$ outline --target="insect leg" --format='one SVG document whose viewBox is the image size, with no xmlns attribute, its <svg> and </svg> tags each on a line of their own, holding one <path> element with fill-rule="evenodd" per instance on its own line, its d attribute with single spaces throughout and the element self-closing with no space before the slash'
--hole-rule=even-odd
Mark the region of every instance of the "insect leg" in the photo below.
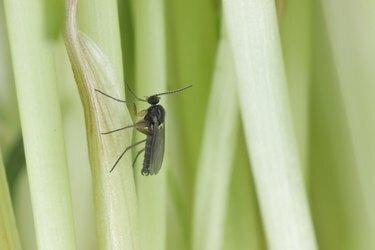
<svg viewBox="0 0 375 250">
<path fill-rule="evenodd" d="M 146 142 L 147 139 L 144 139 L 144 140 L 137 142 L 132 145 L 128 146 L 122 153 L 116 161 L 112 168 L 111 167 L 110 174 L 114 169 L 115 167 L 121 159 L 126 152 L 130 149 L 142 143 Z"/>
<path fill-rule="evenodd" d="M 147 113 L 147 109 L 143 109 L 145 110 L 142 110 L 136 113 L 138 114 L 135 114 L 139 117 L 144 117 Z"/>
<path fill-rule="evenodd" d="M 143 149 L 139 151 L 136 156 L 133 162 L 132 166 L 134 167 L 137 160 L 140 154 L 146 150 L 144 149 Z"/>
<path fill-rule="evenodd" d="M 134 115 L 138 116 L 137 115 L 138 111 L 137 112 L 137 107 L 135 103 L 133 103 L 133 111 Z"/>
<path fill-rule="evenodd" d="M 152 135 L 150 133 L 150 128 L 148 123 L 143 120 L 142 120 L 138 122 L 137 123 L 136 129 L 140 132 L 148 136 Z"/>
<path fill-rule="evenodd" d="M 136 124 L 130 125 L 113 130 L 106 132 L 100 133 L 104 135 L 119 131 L 129 128 L 136 127 L 138 131 L 139 131 L 147 135 L 149 135 L 148 128 L 146 122 L 143 120 L 139 121 Z"/>
<path fill-rule="evenodd" d="M 125 103 L 127 102 L 124 100 L 118 99 L 107 94 L 101 91 L 101 90 L 96 89 L 94 90 L 105 96 L 114 100 L 118 102 Z"/>
<path fill-rule="evenodd" d="M 144 117 L 147 113 L 147 109 L 142 110 L 138 111 L 137 106 L 136 107 L 135 103 L 133 103 L 133 112 L 135 116 L 140 117 Z"/>
</svg>

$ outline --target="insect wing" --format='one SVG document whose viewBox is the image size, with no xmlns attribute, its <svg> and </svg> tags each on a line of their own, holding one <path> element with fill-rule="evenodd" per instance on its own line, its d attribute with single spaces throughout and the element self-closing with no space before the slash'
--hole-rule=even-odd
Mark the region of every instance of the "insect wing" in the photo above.
<svg viewBox="0 0 375 250">
<path fill-rule="evenodd" d="M 158 126 L 158 127 L 154 129 L 152 137 L 152 141 L 151 145 L 152 145 L 151 149 L 150 168 L 149 167 L 150 174 L 157 174 L 161 168 L 163 160 L 165 143 L 165 124 L 163 123 Z"/>
</svg>

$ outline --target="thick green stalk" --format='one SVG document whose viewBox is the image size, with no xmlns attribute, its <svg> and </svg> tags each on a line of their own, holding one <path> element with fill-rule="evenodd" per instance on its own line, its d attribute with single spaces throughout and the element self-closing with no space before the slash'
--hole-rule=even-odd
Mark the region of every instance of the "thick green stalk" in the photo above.
<svg viewBox="0 0 375 250">
<path fill-rule="evenodd" d="M 308 176 L 312 215 L 320 249 L 341 249 L 345 250 L 356 249 L 368 249 L 372 241 L 367 238 L 371 233 L 368 229 L 367 215 L 364 211 L 363 195 L 359 181 L 348 122 L 348 117 L 344 108 L 336 67 L 334 63 L 322 10 L 318 7 L 315 14 L 314 57 L 314 81 L 311 87 L 311 109 L 310 164 Z"/>
<path fill-rule="evenodd" d="M 224 5 L 225 20 L 228 30 L 229 38 L 233 52 L 237 75 L 239 80 L 238 88 L 245 133 L 254 176 L 256 189 L 259 201 L 262 218 L 264 224 L 267 243 L 270 249 L 316 249 L 316 242 L 303 181 L 295 137 L 292 128 L 291 114 L 287 92 L 287 86 L 282 57 L 275 5 L 273 0 L 234 0 L 232 1 L 223 1 Z"/>
<path fill-rule="evenodd" d="M 236 91 L 236 77 L 231 49 L 226 34 L 222 34 L 221 40 L 216 61 L 216 65 L 206 119 L 201 156 L 198 166 L 195 193 L 195 199 L 193 233 L 193 249 L 197 250 L 206 249 L 222 249 L 224 237 L 226 215 L 230 181 L 232 175 L 233 159 L 235 153 L 239 119 L 238 114 L 238 107 Z M 217 114 L 225 114 L 225 119 L 221 116 Z"/>
<path fill-rule="evenodd" d="M 117 2 L 116 0 L 108 0 L 104 1 L 100 0 L 78 0 L 78 17 L 80 30 L 90 37 L 98 45 L 100 49 L 110 62 L 118 79 L 120 87 L 123 87 L 123 69 L 121 48 L 120 33 Z"/>
<path fill-rule="evenodd" d="M 10 1 L 6 0 L 5 6 L 9 36 L 16 86 L 19 107 L 26 155 L 30 188 L 38 246 L 41 249 L 75 249 L 75 237 L 68 175 L 63 138 L 60 109 L 57 92 L 55 68 L 53 57 L 54 44 L 49 41 L 46 35 L 46 24 L 43 1 L 39 0 L 25 1 Z"/>
<path fill-rule="evenodd" d="M 139 96 L 149 95 L 162 92 L 167 89 L 166 78 L 166 48 L 164 10 L 164 1 L 160 0 L 151 1 L 147 0 L 137 0 L 133 2 L 135 35 L 136 87 L 137 92 Z M 141 249 L 146 250 L 150 249 L 161 250 L 165 249 L 166 227 L 166 173 L 169 167 L 171 167 L 168 163 L 168 141 L 164 158 L 163 166 L 158 175 L 150 177 L 145 177 L 139 175 L 142 164 L 142 158 L 138 159 L 136 171 L 139 206 L 140 228 L 140 233 L 142 236 Z M 168 110 L 166 106 L 166 96 L 161 102 L 168 114 Z M 137 103 L 138 109 L 143 109 L 147 107 L 138 105 L 142 103 Z M 166 127 L 166 137 L 168 140 L 168 121 Z M 137 140 L 141 140 L 145 136 L 136 136 Z M 140 148 L 133 151 L 137 153 Z"/>
<path fill-rule="evenodd" d="M 92 175 L 95 200 L 96 214 L 97 239 L 99 249 L 138 249 L 138 226 L 137 203 L 130 153 L 125 154 L 112 173 L 110 171 L 119 156 L 130 143 L 131 133 L 127 131 L 103 136 L 101 132 L 109 131 L 131 123 L 130 116 L 125 106 L 99 93 L 94 89 L 98 89 L 120 99 L 124 99 L 123 90 L 122 71 L 117 18 L 117 10 L 115 1 L 96 1 L 89 5 L 83 5 L 82 8 L 87 8 L 91 11 L 86 13 L 86 17 L 92 15 L 92 24 L 87 27 L 88 31 L 98 43 L 98 45 L 87 36 L 79 33 L 76 21 L 77 0 L 69 0 L 67 4 L 66 31 L 66 46 L 84 109 L 88 144 Z"/>
<path fill-rule="evenodd" d="M 219 14 L 219 5 L 217 1 L 207 0 L 198 0 L 184 1 L 166 0 L 167 47 L 168 61 L 168 85 L 170 89 L 182 86 L 188 83 L 193 84 L 193 88 L 178 96 L 169 98 L 168 115 L 167 120 L 169 136 L 169 160 L 171 166 L 168 170 L 168 208 L 167 249 L 191 249 L 191 222 L 195 174 L 202 134 L 208 95 L 211 83 L 219 30 L 218 20 Z"/>
<path fill-rule="evenodd" d="M 375 63 L 375 32 L 373 28 L 375 21 L 374 11 L 375 5 L 374 1 L 368 0 L 348 1 L 327 0 L 329 1 L 321 1 L 323 11 L 326 22 L 332 49 L 334 62 L 337 69 L 338 80 L 343 98 L 343 104 L 347 117 L 349 128 L 350 139 L 353 144 L 356 170 L 359 176 L 361 192 L 364 198 L 364 205 L 362 213 L 365 215 L 365 222 L 361 226 L 365 227 L 360 235 L 357 242 L 366 243 L 362 248 L 370 249 L 375 247 L 375 240 L 371 233 L 375 231 L 375 216 L 373 212 L 375 209 L 375 198 L 373 194 L 373 189 L 375 181 L 375 169 L 369 166 L 374 166 L 375 162 L 375 155 L 373 151 L 375 147 L 375 113 L 373 112 L 375 95 L 375 73 L 373 66 Z"/>
<path fill-rule="evenodd" d="M 227 202 L 228 211 L 225 226 L 225 230 L 223 242 L 223 250 L 246 250 L 250 249 L 255 250 L 267 250 L 264 235 L 263 227 L 260 216 L 257 198 L 255 191 L 253 178 L 251 174 L 248 153 L 242 126 L 241 126 L 237 141 L 235 159 L 233 163 L 233 171 L 229 188 L 229 196 Z"/>
<path fill-rule="evenodd" d="M 1 152 L 0 153 L 0 201 L 1 199 L 0 207 L 0 240 L 2 249 L 7 249 L 14 250 L 21 249 L 21 246 L 17 229 L 11 201 L 8 187 L 4 165 L 3 164 Z"/>
</svg>

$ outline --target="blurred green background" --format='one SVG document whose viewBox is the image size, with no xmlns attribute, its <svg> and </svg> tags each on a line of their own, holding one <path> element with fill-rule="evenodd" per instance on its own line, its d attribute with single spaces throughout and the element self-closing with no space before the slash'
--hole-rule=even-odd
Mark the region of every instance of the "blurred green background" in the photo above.
<svg viewBox="0 0 375 250">
<path fill-rule="evenodd" d="M 375 113 L 373 109 L 375 97 L 375 29 L 375 2 L 368 0 L 324 0 L 320 1 L 304 0 L 279 0 L 277 4 L 278 25 L 289 93 L 289 100 L 293 116 L 293 130 L 297 140 L 299 156 L 318 248 L 344 250 L 375 249 L 374 231 L 375 227 L 375 198 L 373 194 L 375 173 Z M 143 18 L 153 12 L 147 1 L 129 0 L 118 0 L 119 27 L 121 39 L 124 78 L 141 96 L 153 94 L 145 91 L 162 91 L 179 87 L 187 83 L 193 83 L 193 88 L 176 96 L 164 98 L 167 109 L 167 133 L 166 160 L 161 173 L 165 175 L 166 196 L 160 202 L 164 205 L 162 226 L 154 232 L 158 243 L 141 244 L 141 249 L 215 249 L 219 246 L 202 246 L 207 239 L 199 237 L 199 230 L 194 223 L 196 205 L 200 190 L 206 190 L 197 182 L 202 166 L 215 172 L 215 165 L 204 166 L 205 155 L 215 154 L 218 145 L 212 144 L 207 150 L 202 146 L 211 127 L 220 126 L 222 122 L 230 117 L 231 121 L 225 129 L 231 129 L 233 140 L 229 142 L 227 153 L 231 158 L 226 176 L 222 181 L 228 181 L 223 196 L 225 209 L 219 217 L 220 239 L 219 249 L 267 249 L 267 235 L 263 225 L 251 169 L 251 161 L 246 145 L 246 138 L 241 124 L 245 122 L 239 114 L 216 113 L 215 107 L 210 108 L 210 100 L 226 103 L 226 99 L 214 100 L 215 92 L 215 71 L 226 70 L 222 68 L 215 68 L 223 24 L 222 3 L 218 0 L 162 0 L 164 27 L 150 31 L 142 22 Z M 64 12 L 64 1 L 32 0 L 42 2 L 45 13 L 45 38 L 52 47 L 58 81 L 57 85 L 61 110 L 73 205 L 77 249 L 96 249 L 95 216 L 83 112 L 62 39 Z M 20 123 L 11 54 L 3 1 L 0 1 L 0 145 L 20 238 L 24 249 L 37 249 L 33 221 L 21 127 Z M 145 40 L 154 38 L 147 32 L 155 32 L 155 44 L 163 37 L 165 72 L 165 84 L 158 84 L 164 89 L 158 89 L 149 82 L 154 77 L 141 67 L 149 60 L 158 61 L 139 50 Z M 140 165 L 135 168 L 137 188 L 142 189 Z M 234 83 L 228 88 L 237 89 Z M 144 229 L 141 225 L 140 240 Z"/>
</svg>

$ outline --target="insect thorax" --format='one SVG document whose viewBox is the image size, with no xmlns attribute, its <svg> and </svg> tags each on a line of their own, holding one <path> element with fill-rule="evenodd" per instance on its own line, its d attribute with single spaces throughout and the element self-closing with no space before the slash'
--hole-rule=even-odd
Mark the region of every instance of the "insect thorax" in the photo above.
<svg viewBox="0 0 375 250">
<path fill-rule="evenodd" d="M 165 116 L 165 112 L 164 108 L 160 105 L 153 105 L 148 108 L 147 113 L 144 118 L 145 121 L 151 124 L 155 124 L 156 121 L 159 125 L 160 124 L 164 123 Z"/>
</svg>

